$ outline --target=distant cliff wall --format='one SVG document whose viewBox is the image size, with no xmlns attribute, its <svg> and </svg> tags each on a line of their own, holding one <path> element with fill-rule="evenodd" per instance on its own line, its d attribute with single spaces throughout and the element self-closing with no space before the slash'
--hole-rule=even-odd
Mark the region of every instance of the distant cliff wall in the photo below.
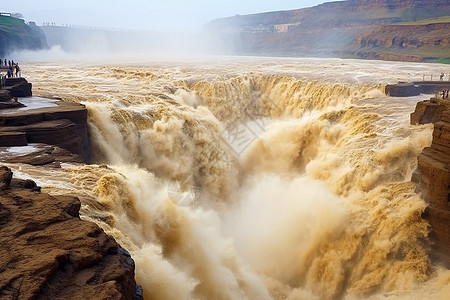
<svg viewBox="0 0 450 300">
<path fill-rule="evenodd" d="M 421 20 L 436 18 L 444 18 L 450 16 L 450 2 L 443 0 L 430 1 L 422 0 L 351 0 L 326 3 L 314 7 L 295 10 L 263 13 L 218 19 L 208 23 L 205 27 L 214 41 L 222 46 L 222 52 L 244 54 L 279 55 L 347 56 L 364 58 L 377 59 L 415 61 L 422 61 L 429 56 L 430 50 L 434 58 L 441 59 L 448 57 L 448 47 L 439 53 L 440 48 L 447 47 L 448 25 L 438 25 L 411 27 L 391 27 L 387 28 L 383 26 L 409 22 L 415 23 Z M 392 49 L 391 53 L 379 53 L 377 43 L 381 43 Z M 410 50 L 413 45 L 424 50 L 416 53 L 409 53 L 404 50 Z M 370 51 L 356 51 L 361 47 L 367 47 L 375 43 Z M 393 36 L 397 36 L 397 30 L 404 38 L 398 39 L 392 38 L 389 33 Z M 386 34 L 384 39 L 369 37 L 382 34 Z M 416 30 L 420 36 L 417 40 L 413 37 L 417 35 Z M 443 20 L 448 23 L 447 19 Z"/>
<path fill-rule="evenodd" d="M 420 61 L 444 58 L 450 58 L 450 23 L 436 23 L 432 24 L 414 25 L 415 24 L 402 25 L 385 25 L 370 29 L 360 34 L 348 48 L 346 53 L 355 55 L 360 58 L 376 58 L 388 60 Z M 401 57 L 395 57 L 396 55 Z"/>
</svg>

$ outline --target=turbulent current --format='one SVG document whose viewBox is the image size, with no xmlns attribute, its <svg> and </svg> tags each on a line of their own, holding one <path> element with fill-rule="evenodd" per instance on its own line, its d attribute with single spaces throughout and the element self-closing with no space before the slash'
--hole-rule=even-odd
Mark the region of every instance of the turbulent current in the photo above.
<svg viewBox="0 0 450 300">
<path fill-rule="evenodd" d="M 444 65 L 411 64 L 329 59 L 291 59 L 235 58 L 231 57 L 182 62 L 108 63 L 23 63 L 23 74 L 33 85 L 34 94 L 83 103 L 87 106 L 94 161 L 92 165 L 64 164 L 62 169 L 25 168 L 18 164 L 10 166 L 19 174 L 26 171 L 47 193 L 68 193 L 78 196 L 82 202 L 82 218 L 96 222 L 130 252 L 136 263 L 136 280 L 143 286 L 145 299 L 447 299 L 450 294 L 450 272 L 429 261 L 428 223 L 420 217 L 426 205 L 410 181 L 420 151 L 431 143 L 432 125 L 409 126 L 409 117 L 417 101 L 428 99 L 429 95 L 406 98 L 386 97 L 383 92 L 385 84 L 414 80 L 447 71 Z"/>
</svg>

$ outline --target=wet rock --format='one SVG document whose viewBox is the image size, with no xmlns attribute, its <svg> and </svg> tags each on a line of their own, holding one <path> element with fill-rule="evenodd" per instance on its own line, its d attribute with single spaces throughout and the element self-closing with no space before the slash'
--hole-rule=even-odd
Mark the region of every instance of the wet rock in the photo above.
<svg viewBox="0 0 450 300">
<path fill-rule="evenodd" d="M 25 146 L 27 145 L 26 134 L 23 132 L 16 132 L 12 131 L 14 132 L 0 132 L 0 145 L 7 147 L 12 146 Z"/>
<path fill-rule="evenodd" d="M 23 146 L 23 134 L 25 134 L 27 143 L 44 143 L 50 145 L 54 145 L 67 150 L 82 157 L 83 161 L 87 163 L 91 162 L 91 151 L 87 121 L 87 111 L 84 105 L 60 101 L 56 101 L 57 106 L 18 111 L 11 113 L 3 113 L 0 111 L 0 146 Z M 15 138 L 13 139 L 6 139 L 7 134 Z M 1 138 L 2 134 L 6 138 Z M 22 133 L 21 136 L 16 133 Z M 17 143 L 13 144 L 16 139 Z"/>
<path fill-rule="evenodd" d="M 12 98 L 12 97 L 9 91 L 5 90 L 1 90 L 0 88 L 0 102 L 6 102 L 11 100 Z"/>
<path fill-rule="evenodd" d="M 76 163 L 82 163 L 83 161 L 79 155 L 71 153 L 70 151 L 54 146 L 43 144 L 30 144 L 27 152 L 19 150 L 23 147 L 0 147 L 0 156 L 2 157 L 2 161 L 6 163 L 17 163 L 28 164 L 36 166 L 41 166 L 59 168 L 63 162 Z"/>
<path fill-rule="evenodd" d="M 4 166 L 0 166 L 0 190 L 3 190 L 9 188 L 12 178 L 13 174 L 11 170 L 8 168 Z"/>
<path fill-rule="evenodd" d="M 10 78 L 6 79 L 6 87 L 9 91 L 13 97 L 28 97 L 32 96 L 32 84 L 28 82 L 25 78 Z"/>
</svg>

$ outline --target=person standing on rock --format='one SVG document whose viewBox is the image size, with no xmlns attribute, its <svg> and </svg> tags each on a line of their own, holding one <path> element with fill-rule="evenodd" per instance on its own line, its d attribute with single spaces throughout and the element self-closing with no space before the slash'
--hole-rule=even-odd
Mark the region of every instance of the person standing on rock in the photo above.
<svg viewBox="0 0 450 300">
<path fill-rule="evenodd" d="M 19 79 L 20 75 L 20 71 L 21 71 L 18 63 L 16 63 L 15 67 L 16 73 L 16 77 L 18 77 Z"/>
</svg>

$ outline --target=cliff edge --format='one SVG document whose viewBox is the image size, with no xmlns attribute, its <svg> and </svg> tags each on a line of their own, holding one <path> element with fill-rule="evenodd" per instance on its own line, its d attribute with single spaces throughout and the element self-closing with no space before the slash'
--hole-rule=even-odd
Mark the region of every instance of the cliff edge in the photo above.
<svg viewBox="0 0 450 300">
<path fill-rule="evenodd" d="M 41 192 L 33 181 L 13 179 L 11 170 L 6 167 L 0 167 L 0 244 L 0 299 L 135 299 L 136 285 L 134 278 L 134 262 L 126 251 L 121 248 L 112 237 L 108 236 L 94 223 L 81 220 L 79 216 L 80 202 L 78 198 L 69 196 L 52 196 Z"/>
<path fill-rule="evenodd" d="M 49 99 L 37 97 L 20 98 L 20 101 L 25 107 L 0 110 L 0 147 L 19 146 L 25 146 L 31 143 L 41 143 L 60 147 L 80 156 L 86 164 L 91 162 L 91 153 L 87 119 L 87 110 L 84 105 L 76 103 L 67 102 L 55 99 Z"/>
<path fill-rule="evenodd" d="M 432 98 L 431 100 L 418 103 L 415 111 L 411 116 L 411 123 L 416 124 L 434 123 L 433 137 L 431 146 L 424 149 L 418 158 L 418 166 L 413 178 L 418 185 L 418 190 L 422 195 L 429 205 L 426 210 L 424 216 L 430 224 L 431 228 L 432 250 L 433 248 L 432 257 L 446 266 L 450 268 L 450 162 L 450 101 L 441 99 Z"/>
</svg>

